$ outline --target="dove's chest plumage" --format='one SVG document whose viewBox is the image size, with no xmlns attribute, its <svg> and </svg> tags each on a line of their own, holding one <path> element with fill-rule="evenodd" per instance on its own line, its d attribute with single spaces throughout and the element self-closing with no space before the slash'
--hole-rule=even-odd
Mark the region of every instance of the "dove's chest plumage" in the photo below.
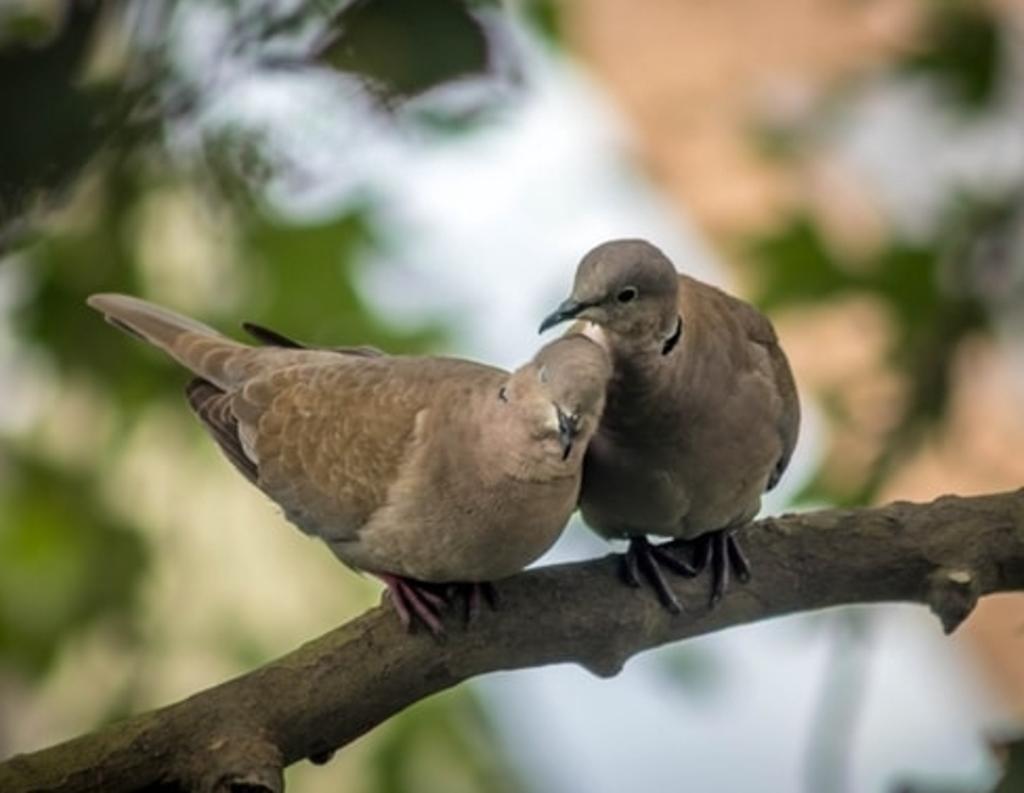
<svg viewBox="0 0 1024 793">
<path fill-rule="evenodd" d="M 579 480 L 563 482 L 527 483 L 509 479 L 503 481 L 462 474 L 444 479 L 428 490 L 414 485 L 381 510 L 360 534 L 357 548 L 353 547 L 358 566 L 370 569 L 384 569 L 426 581 L 495 580 L 514 574 L 541 556 L 556 540 L 575 507 Z"/>
<path fill-rule="evenodd" d="M 451 398 L 419 413 L 408 453 L 382 504 L 351 540 L 331 544 L 337 555 L 358 568 L 396 573 L 425 581 L 494 580 L 514 574 L 544 553 L 558 537 L 576 504 L 580 474 L 550 478 L 526 479 L 516 477 L 505 456 L 511 453 L 500 440 L 501 428 L 474 409 L 474 403 Z"/>
<path fill-rule="evenodd" d="M 649 533 L 675 537 L 692 537 L 750 519 L 757 513 L 768 478 L 783 452 L 777 421 L 782 409 L 768 352 L 728 310 L 730 305 L 718 303 L 686 321 L 680 346 L 665 357 L 618 358 L 602 425 L 587 454 L 580 507 L 584 518 L 594 529 L 608 536 L 630 536 Z"/>
</svg>

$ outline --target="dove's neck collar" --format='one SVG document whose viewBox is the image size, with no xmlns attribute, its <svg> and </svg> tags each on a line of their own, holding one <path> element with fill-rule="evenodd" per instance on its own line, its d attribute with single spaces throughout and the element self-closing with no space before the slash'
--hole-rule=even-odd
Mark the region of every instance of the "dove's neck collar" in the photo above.
<svg viewBox="0 0 1024 793">
<path fill-rule="evenodd" d="M 682 336 L 683 330 L 683 322 L 682 317 L 677 315 L 674 329 L 670 336 L 666 338 L 662 345 L 661 350 L 661 355 L 668 355 L 678 344 Z"/>
<path fill-rule="evenodd" d="M 641 364 L 645 367 L 659 367 L 667 363 L 667 357 L 678 348 L 684 333 L 684 323 L 681 316 L 676 313 L 667 322 L 663 320 L 656 325 L 630 333 L 609 333 L 608 348 L 615 362 L 616 368 L 627 368 Z"/>
</svg>

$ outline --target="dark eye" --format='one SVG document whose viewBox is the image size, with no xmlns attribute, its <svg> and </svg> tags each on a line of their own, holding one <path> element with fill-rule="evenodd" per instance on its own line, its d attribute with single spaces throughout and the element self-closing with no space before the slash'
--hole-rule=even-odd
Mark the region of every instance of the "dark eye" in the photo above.
<svg viewBox="0 0 1024 793">
<path fill-rule="evenodd" d="M 638 295 L 638 290 L 632 286 L 628 286 L 620 291 L 617 295 L 618 302 L 623 303 L 628 303 L 635 299 Z"/>
</svg>

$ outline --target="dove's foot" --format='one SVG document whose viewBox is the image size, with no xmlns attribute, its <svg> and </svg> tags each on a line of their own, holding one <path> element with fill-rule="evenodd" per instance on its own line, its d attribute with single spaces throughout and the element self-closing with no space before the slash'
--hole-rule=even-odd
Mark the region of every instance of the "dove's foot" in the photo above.
<svg viewBox="0 0 1024 793">
<path fill-rule="evenodd" d="M 661 604 L 671 613 L 677 614 L 682 611 L 681 605 L 665 579 L 662 569 L 665 568 L 683 577 L 695 577 L 699 571 L 689 564 L 673 556 L 666 548 L 674 543 L 662 545 L 652 545 L 644 536 L 637 536 L 630 540 L 629 548 L 622 558 L 621 576 L 627 585 L 636 588 L 641 586 L 641 577 L 652 586 Z"/>
<path fill-rule="evenodd" d="M 440 614 L 443 607 L 447 605 L 446 597 L 437 591 L 437 586 L 413 579 L 386 573 L 373 574 L 385 583 L 390 601 L 404 627 L 411 632 L 414 628 L 417 621 L 423 624 L 436 639 L 441 639 L 445 633 Z"/>
<path fill-rule="evenodd" d="M 449 597 L 460 596 L 464 598 L 465 602 L 463 617 L 464 625 L 468 628 L 474 623 L 480 612 L 482 603 L 486 603 L 490 610 L 495 611 L 500 607 L 500 600 L 495 586 L 489 582 L 460 582 L 449 585 L 448 591 Z"/>
<path fill-rule="evenodd" d="M 459 582 L 447 584 L 430 583 L 392 574 L 377 573 L 376 576 L 386 584 L 388 596 L 404 627 L 411 632 L 418 622 L 424 625 L 436 639 L 442 639 L 446 635 L 441 615 L 456 597 L 464 599 L 464 623 L 467 628 L 475 621 L 484 602 L 492 611 L 498 609 L 500 604 L 496 588 L 489 582 Z"/>
<path fill-rule="evenodd" d="M 731 575 L 745 584 L 750 578 L 750 566 L 731 528 L 705 533 L 693 540 L 676 540 L 669 544 L 674 547 L 689 548 L 693 550 L 693 566 L 696 572 L 701 572 L 710 566 L 712 575 L 712 585 L 709 606 L 714 607 L 723 597 L 729 586 Z"/>
</svg>

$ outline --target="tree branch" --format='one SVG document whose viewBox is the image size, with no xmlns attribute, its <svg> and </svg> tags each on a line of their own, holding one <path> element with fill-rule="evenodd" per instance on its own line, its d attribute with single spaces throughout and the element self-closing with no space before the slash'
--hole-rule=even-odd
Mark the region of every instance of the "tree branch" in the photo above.
<svg viewBox="0 0 1024 793">
<path fill-rule="evenodd" d="M 1013 492 L 966 498 L 946 496 L 923 506 L 899 501 L 883 508 L 821 511 L 761 520 L 746 531 L 744 543 L 755 573 L 751 583 L 735 588 L 714 611 L 707 611 L 707 579 L 678 580 L 676 590 L 686 611 L 676 618 L 664 611 L 650 592 L 627 589 L 616 582 L 616 557 L 531 570 L 501 583 L 502 612 L 484 614 L 468 633 L 453 625 L 446 643 L 439 645 L 425 634 L 405 635 L 391 610 L 379 607 L 267 665 L 170 706 L 137 716 L 43 751 L 14 757 L 0 765 L 0 789 L 7 793 L 140 790 L 281 791 L 281 768 L 304 758 L 328 755 L 418 700 L 483 673 L 563 662 L 578 662 L 600 676 L 613 676 L 629 657 L 645 649 L 769 617 L 851 603 L 910 601 L 929 604 L 949 633 L 969 614 L 980 595 L 1024 588 L 1024 489 Z"/>
</svg>

